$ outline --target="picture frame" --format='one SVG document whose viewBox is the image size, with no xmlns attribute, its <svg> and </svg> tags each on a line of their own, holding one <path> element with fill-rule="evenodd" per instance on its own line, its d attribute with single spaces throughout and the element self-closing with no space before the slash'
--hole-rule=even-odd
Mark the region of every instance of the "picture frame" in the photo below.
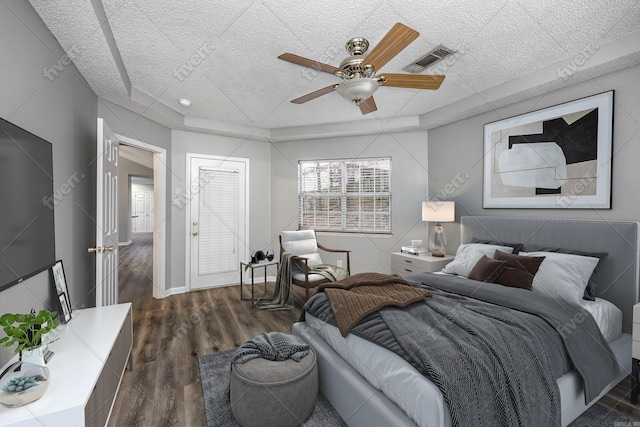
<svg viewBox="0 0 640 427">
<path fill-rule="evenodd" d="M 611 209 L 611 176 L 612 168 L 614 91 L 602 93 L 483 125 L 484 128 L 483 208 L 519 208 L 582 209 Z"/>
<path fill-rule="evenodd" d="M 50 268 L 53 286 L 56 293 L 56 297 L 59 321 L 62 323 L 68 323 L 72 317 L 72 311 L 68 288 L 62 260 L 58 260 Z"/>
<path fill-rule="evenodd" d="M 63 323 L 68 323 L 71 319 L 70 305 L 66 297 L 66 294 L 62 293 L 63 294 L 58 295 L 59 310 L 59 320 Z"/>
</svg>

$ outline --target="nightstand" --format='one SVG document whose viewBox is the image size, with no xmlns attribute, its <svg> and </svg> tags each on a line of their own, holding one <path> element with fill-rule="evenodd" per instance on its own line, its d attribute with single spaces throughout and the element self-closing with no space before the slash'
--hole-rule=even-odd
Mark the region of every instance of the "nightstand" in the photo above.
<svg viewBox="0 0 640 427">
<path fill-rule="evenodd" d="M 450 262 L 455 258 L 449 255 L 445 255 L 444 257 L 435 257 L 429 254 L 416 255 L 399 252 L 393 252 L 391 256 L 392 274 L 396 274 L 402 277 L 414 274 L 429 272 L 436 272 L 441 270 Z"/>
<path fill-rule="evenodd" d="M 637 404 L 639 388 L 638 385 L 638 375 L 640 372 L 640 303 L 633 306 L 633 310 L 632 347 L 632 365 L 631 388 L 630 400 L 632 404 Z"/>
</svg>

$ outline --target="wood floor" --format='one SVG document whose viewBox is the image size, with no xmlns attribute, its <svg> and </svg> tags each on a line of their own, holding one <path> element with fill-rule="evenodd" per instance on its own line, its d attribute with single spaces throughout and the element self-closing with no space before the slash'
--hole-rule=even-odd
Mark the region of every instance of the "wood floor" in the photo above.
<svg viewBox="0 0 640 427">
<path fill-rule="evenodd" d="M 301 288 L 295 286 L 296 310 L 272 312 L 251 308 L 249 301 L 240 301 L 239 286 L 211 289 L 173 296 L 160 300 L 152 299 L 152 247 L 151 234 L 134 235 L 133 245 L 120 248 L 119 290 L 121 302 L 132 302 L 134 330 L 133 355 L 133 370 L 126 370 L 108 426 L 205 426 L 205 416 L 202 389 L 199 381 L 198 356 L 232 348 L 265 331 L 291 332 L 291 325 L 299 318 L 304 294 Z M 640 422 L 640 405 L 630 405 L 628 398 L 630 382 L 629 377 L 598 402 Z M 273 283 L 267 289 L 273 294 Z M 248 286 L 244 291 L 247 296 Z"/>
<path fill-rule="evenodd" d="M 121 302 L 133 302 L 133 370 L 125 372 L 108 426 L 206 426 L 202 388 L 199 381 L 198 356 L 236 347 L 262 332 L 269 331 L 291 332 L 291 327 L 300 315 L 304 293 L 302 288 L 296 287 L 296 310 L 273 312 L 251 308 L 250 301 L 240 301 L 240 290 L 238 286 L 216 288 L 172 296 L 160 300 L 152 298 L 152 245 L 151 234 L 135 235 L 132 245 L 120 249 L 119 289 Z M 250 295 L 250 286 L 245 286 L 244 296 Z M 273 294 L 273 284 L 268 285 L 269 296 Z"/>
</svg>

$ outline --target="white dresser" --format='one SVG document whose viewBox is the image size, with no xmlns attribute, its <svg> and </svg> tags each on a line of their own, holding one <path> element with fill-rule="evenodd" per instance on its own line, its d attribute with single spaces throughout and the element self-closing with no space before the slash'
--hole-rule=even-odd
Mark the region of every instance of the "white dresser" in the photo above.
<svg viewBox="0 0 640 427">
<path fill-rule="evenodd" d="M 0 405 L 0 426 L 40 427 L 47 426 L 104 426 L 107 421 L 127 363 L 130 359 L 132 344 L 132 322 L 131 303 L 73 311 L 73 319 L 67 325 L 61 325 L 56 329 L 60 338 L 48 347 L 55 352 L 47 366 L 50 372 L 50 386 L 42 398 L 23 407 L 9 408 Z"/>
<path fill-rule="evenodd" d="M 427 272 L 435 272 L 439 271 L 455 258 L 449 255 L 445 255 L 444 257 L 435 257 L 428 254 L 416 255 L 399 252 L 393 252 L 391 256 L 392 274 L 396 274 L 402 277 L 405 277 L 409 275 Z"/>
</svg>

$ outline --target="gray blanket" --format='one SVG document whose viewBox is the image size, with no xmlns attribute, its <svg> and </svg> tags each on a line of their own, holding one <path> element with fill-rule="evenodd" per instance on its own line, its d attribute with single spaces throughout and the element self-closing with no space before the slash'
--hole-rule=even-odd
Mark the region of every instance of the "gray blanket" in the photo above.
<svg viewBox="0 0 640 427">
<path fill-rule="evenodd" d="M 618 372 L 618 364 L 592 318 L 577 305 L 556 305 L 553 301 L 527 291 L 471 281 L 467 279 L 429 274 L 412 278 L 428 284 L 435 296 L 404 309 L 385 309 L 363 320 L 352 332 L 395 351 L 406 359 L 439 387 L 447 402 L 454 425 L 560 425 L 559 394 L 555 379 L 570 369 L 572 362 L 584 378 L 586 398 L 591 401 Z M 332 323 L 332 313 L 319 294 L 309 301 L 306 307 L 311 315 Z M 520 306 L 524 313 L 506 307 L 511 305 Z M 480 301 L 493 299 L 498 306 Z"/>
<path fill-rule="evenodd" d="M 296 256 L 290 253 L 284 252 L 281 257 L 277 274 L 273 300 L 260 301 L 260 309 L 266 309 L 272 311 L 287 310 L 291 310 L 295 308 L 294 299 L 294 294 L 291 288 L 292 284 L 292 277 L 297 267 L 297 271 L 302 271 L 307 270 L 309 274 L 319 274 L 331 281 L 338 281 L 348 277 L 348 273 L 345 269 L 331 265 L 322 264 L 311 267 L 307 267 L 306 263 L 296 259 Z"/>
<path fill-rule="evenodd" d="M 414 280 L 451 292 L 469 296 L 484 301 L 532 314 L 542 319 L 557 332 L 562 339 L 571 362 L 583 379 L 585 391 L 585 403 L 592 401 L 621 371 L 613 352 L 606 341 L 592 316 L 580 306 L 547 297 L 540 294 L 490 283 L 478 282 L 459 277 L 430 274 L 412 276 Z"/>
<path fill-rule="evenodd" d="M 241 364 L 257 358 L 262 358 L 273 361 L 280 361 L 292 359 L 298 362 L 308 354 L 309 349 L 309 345 L 296 336 L 286 334 L 277 332 L 270 332 L 261 334 L 241 345 L 234 353 L 230 364 Z"/>
</svg>

